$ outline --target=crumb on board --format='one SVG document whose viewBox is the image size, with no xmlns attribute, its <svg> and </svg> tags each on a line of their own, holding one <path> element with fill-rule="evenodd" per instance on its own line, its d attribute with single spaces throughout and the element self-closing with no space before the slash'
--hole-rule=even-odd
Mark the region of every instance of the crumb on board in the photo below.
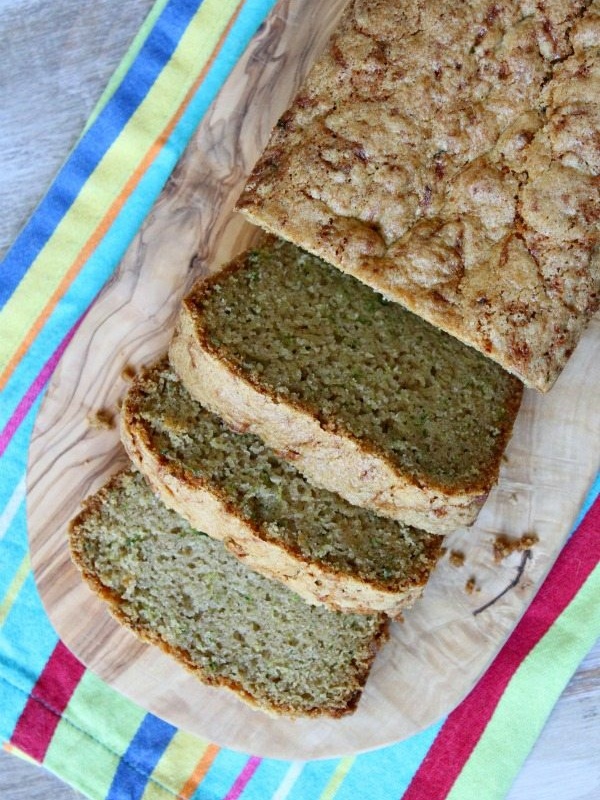
<svg viewBox="0 0 600 800">
<path fill-rule="evenodd" d="M 136 375 L 136 371 L 134 367 L 130 364 L 126 364 L 121 373 L 121 378 L 126 381 L 130 382 L 134 379 Z"/>
<path fill-rule="evenodd" d="M 480 591 L 480 587 L 477 584 L 475 577 L 471 576 L 465 583 L 465 592 L 468 594 L 472 594 L 476 592 Z"/>
<path fill-rule="evenodd" d="M 114 415 L 109 409 L 100 409 L 94 412 L 90 412 L 87 417 L 90 426 L 94 429 L 100 429 L 109 430 L 115 427 Z"/>
<path fill-rule="evenodd" d="M 538 536 L 534 533 L 527 533 L 518 538 L 512 538 L 504 534 L 499 534 L 495 539 L 493 545 L 494 558 L 496 562 L 500 562 L 509 556 L 514 552 L 522 552 L 530 549 L 539 541 Z"/>
<path fill-rule="evenodd" d="M 459 567 L 463 566 L 465 562 L 465 555 L 463 551 L 457 550 L 451 550 L 449 556 L 449 561 L 452 566 Z"/>
</svg>

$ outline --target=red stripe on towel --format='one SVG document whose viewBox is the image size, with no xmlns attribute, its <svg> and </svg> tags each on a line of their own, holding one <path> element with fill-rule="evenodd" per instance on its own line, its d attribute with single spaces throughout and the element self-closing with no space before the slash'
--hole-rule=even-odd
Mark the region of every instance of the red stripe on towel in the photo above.
<svg viewBox="0 0 600 800">
<path fill-rule="evenodd" d="M 84 665 L 59 641 L 39 677 L 15 727 L 10 743 L 41 764 L 44 758 L 62 714 L 81 679 L 85 671 Z"/>
<path fill-rule="evenodd" d="M 542 586 L 519 623 L 487 671 L 464 701 L 449 715 L 404 794 L 401 800 L 444 800 L 447 796 L 484 731 L 512 677 L 528 654 L 543 637 L 572 600 L 600 560 L 600 498 L 598 498 L 564 548 Z"/>
<path fill-rule="evenodd" d="M 68 332 L 54 352 L 46 362 L 29 388 L 24 395 L 2 431 L 0 431 L 0 456 L 2 456 L 25 417 L 46 385 L 64 352 L 82 321 L 83 315 Z"/>
</svg>

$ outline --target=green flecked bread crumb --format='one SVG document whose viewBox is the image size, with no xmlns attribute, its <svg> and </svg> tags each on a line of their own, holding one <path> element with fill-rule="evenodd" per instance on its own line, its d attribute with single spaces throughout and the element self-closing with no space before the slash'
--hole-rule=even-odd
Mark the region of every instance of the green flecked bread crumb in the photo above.
<svg viewBox="0 0 600 800">
<path fill-rule="evenodd" d="M 251 430 L 290 459 L 311 481 L 340 493 L 351 502 L 441 534 L 473 521 L 495 480 L 521 400 L 523 384 L 492 361 L 395 304 L 390 303 L 362 283 L 288 243 L 268 236 L 262 245 L 245 253 L 214 277 L 198 283 L 184 303 L 170 353 L 171 363 L 192 395 L 235 426 Z"/>
<path fill-rule="evenodd" d="M 383 611 L 393 617 L 420 596 L 441 553 L 441 537 L 377 516 L 374 512 L 353 506 L 338 495 L 312 485 L 292 464 L 278 456 L 253 434 L 235 432 L 190 396 L 165 359 L 142 373 L 133 382 L 122 404 L 122 440 L 134 464 L 142 471 L 166 504 L 186 518 L 194 527 L 224 541 L 237 556 L 262 573 L 279 580 L 311 601 L 325 603 L 336 609 L 367 613 Z"/>
<path fill-rule="evenodd" d="M 124 470 L 87 501 L 70 528 L 71 556 L 91 588 L 107 602 L 113 614 L 143 640 L 161 647 L 206 684 L 228 687 L 249 703 L 270 713 L 297 716 L 340 716 L 355 710 L 377 650 L 387 637 L 386 617 L 346 614 L 308 604 L 281 585 L 249 570 L 218 542 L 192 528 L 157 499 L 139 473 Z"/>
</svg>

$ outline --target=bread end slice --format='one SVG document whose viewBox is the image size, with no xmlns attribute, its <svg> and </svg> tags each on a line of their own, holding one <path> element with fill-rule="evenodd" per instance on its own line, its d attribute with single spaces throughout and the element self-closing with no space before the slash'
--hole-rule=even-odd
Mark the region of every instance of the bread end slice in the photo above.
<svg viewBox="0 0 600 800">
<path fill-rule="evenodd" d="M 70 524 L 69 537 L 72 558 L 90 589 L 106 602 L 112 614 L 141 640 L 159 647 L 205 684 L 229 689 L 245 702 L 271 715 L 339 717 L 355 711 L 375 656 L 388 637 L 388 622 L 383 615 L 369 617 L 344 614 L 309 605 L 280 585 L 254 573 L 227 552 L 220 543 L 190 528 L 185 521 L 164 507 L 140 474 L 128 469 L 114 476 L 101 490 L 84 502 L 83 510 Z"/>
</svg>

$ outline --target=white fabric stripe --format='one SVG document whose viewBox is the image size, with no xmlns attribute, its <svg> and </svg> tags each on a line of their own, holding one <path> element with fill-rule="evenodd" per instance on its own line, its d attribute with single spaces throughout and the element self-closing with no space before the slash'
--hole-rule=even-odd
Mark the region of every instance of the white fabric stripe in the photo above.
<svg viewBox="0 0 600 800">
<path fill-rule="evenodd" d="M 292 762 L 277 790 L 272 797 L 272 800 L 286 800 L 289 794 L 299 777 L 304 767 L 304 762 L 299 761 L 297 762 Z"/>
<path fill-rule="evenodd" d="M 0 517 L 0 541 L 4 537 L 15 517 L 21 504 L 24 500 L 26 495 L 26 479 L 24 476 L 16 487 L 11 496 Z"/>
</svg>

